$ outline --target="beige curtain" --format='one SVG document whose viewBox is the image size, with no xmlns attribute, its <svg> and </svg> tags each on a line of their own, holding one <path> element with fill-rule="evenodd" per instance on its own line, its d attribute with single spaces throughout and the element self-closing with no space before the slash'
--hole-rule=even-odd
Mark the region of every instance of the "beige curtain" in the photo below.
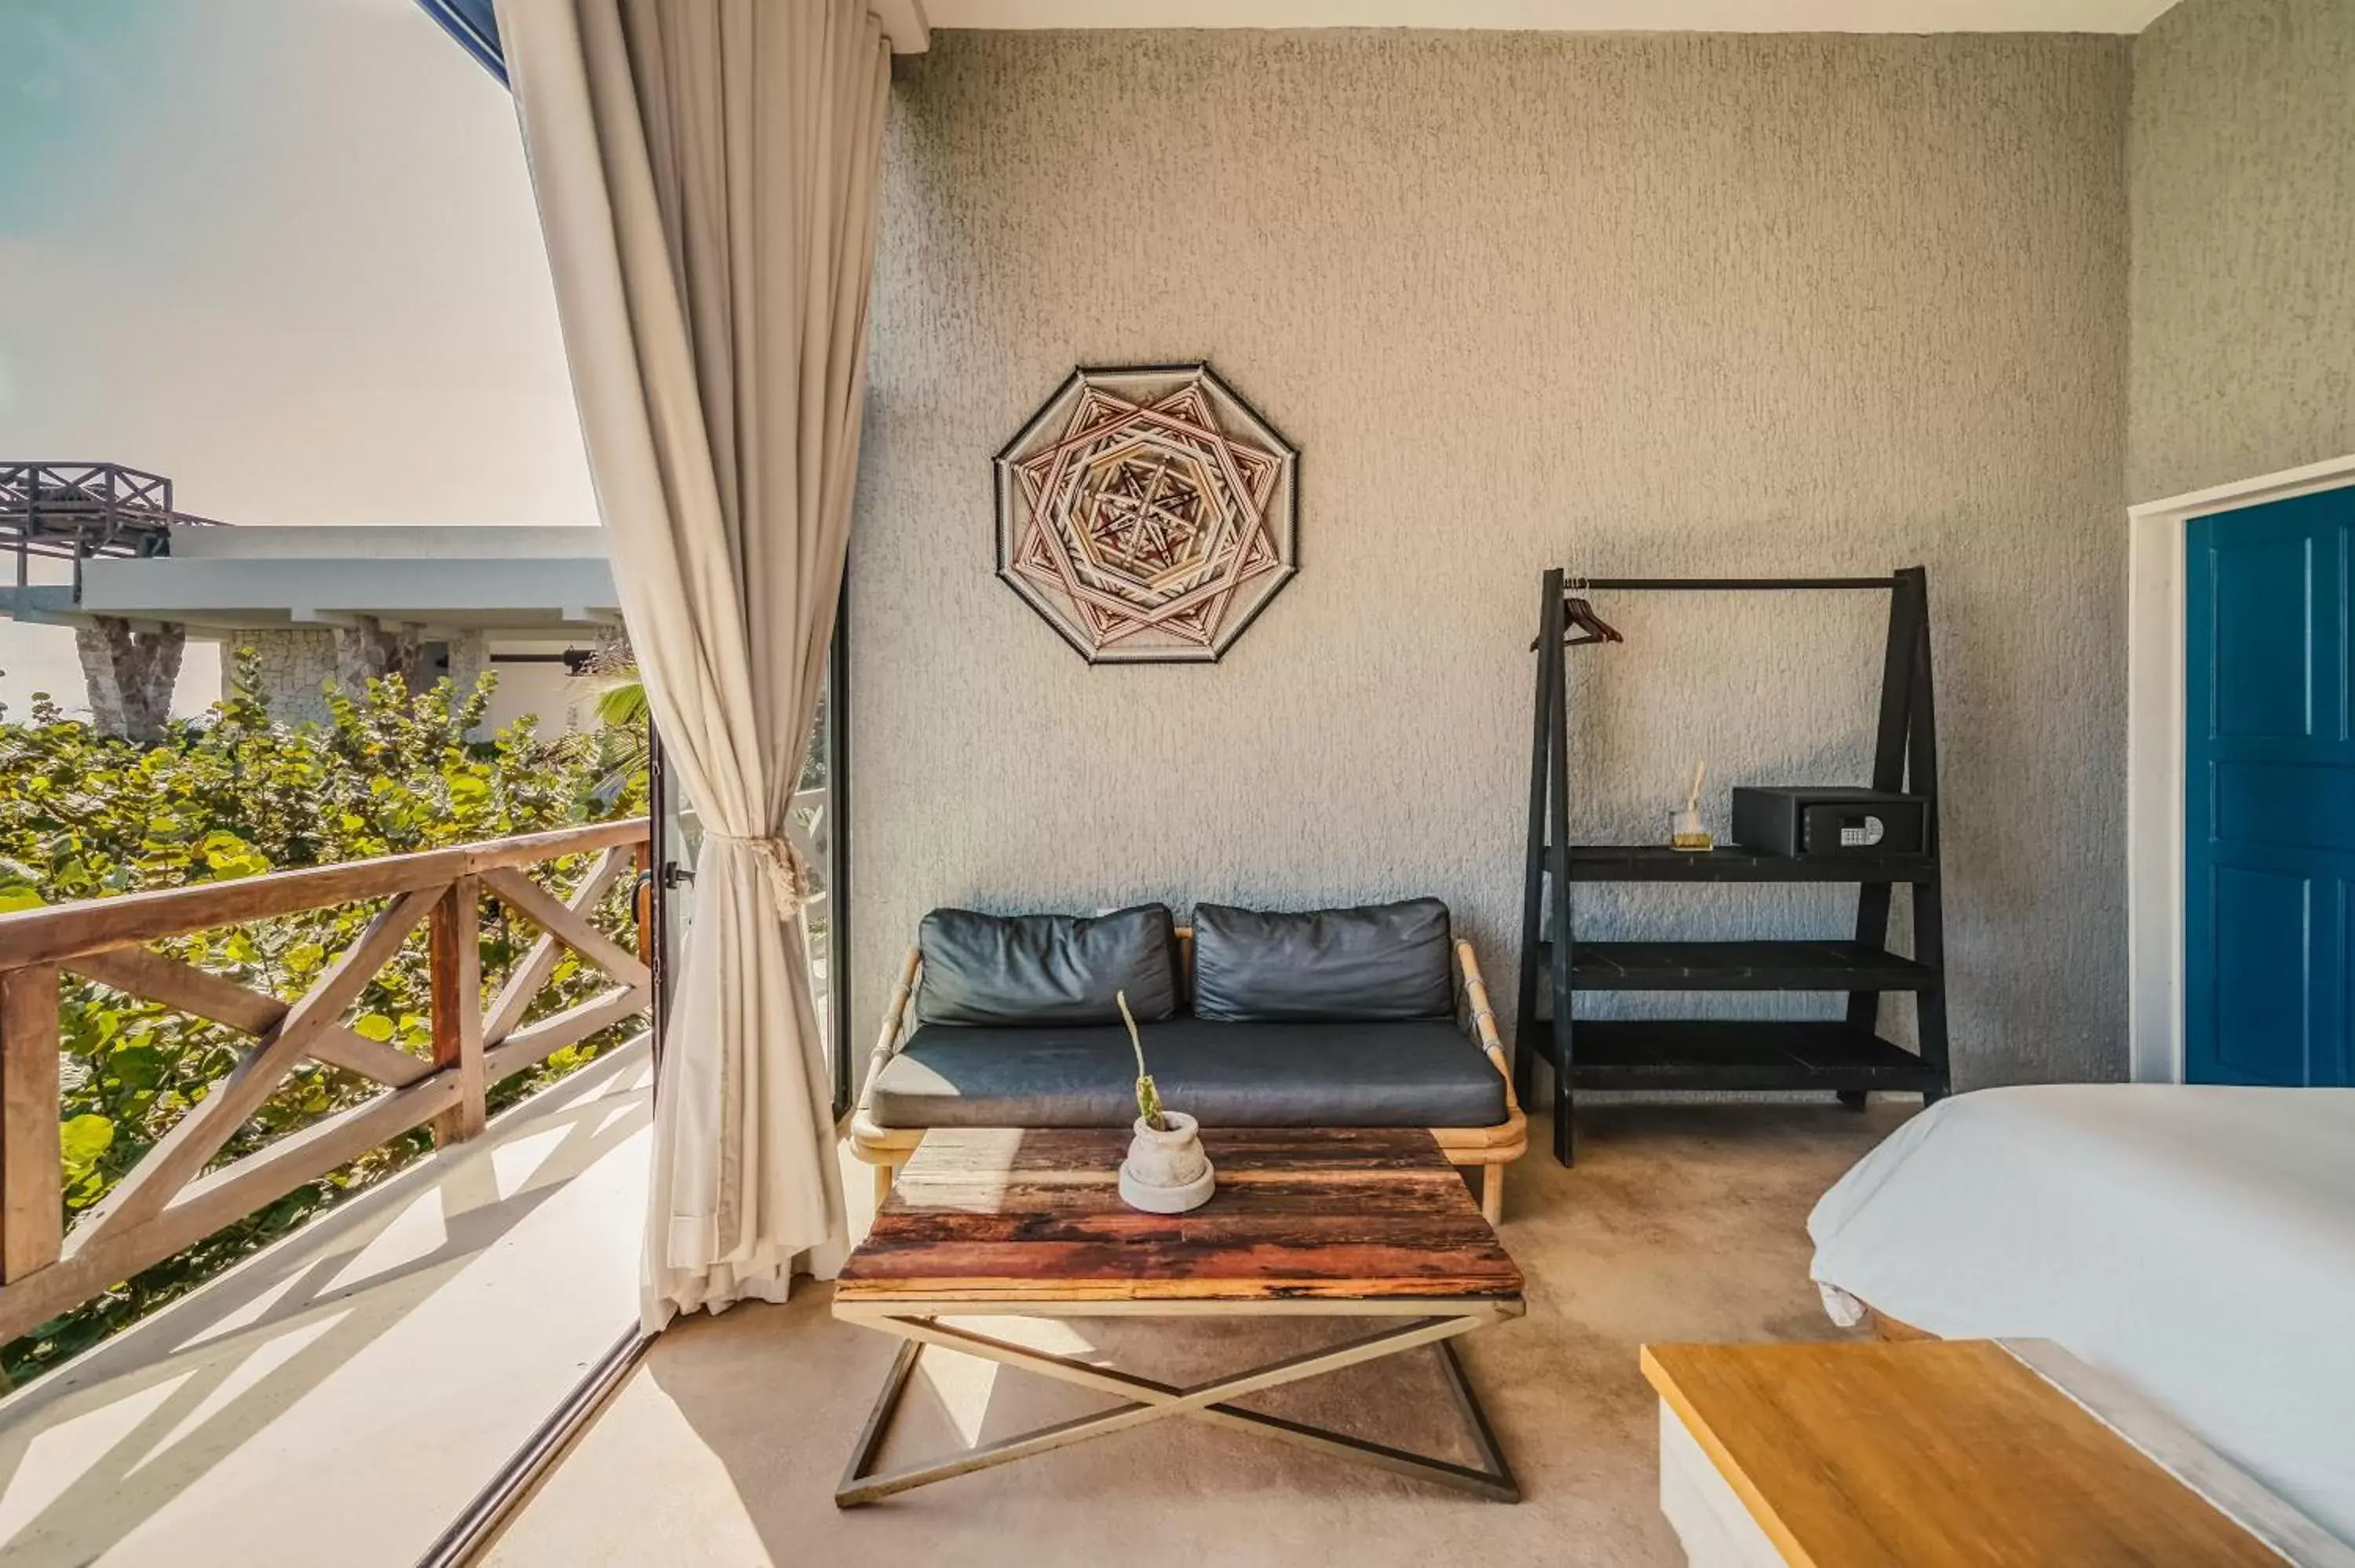
<svg viewBox="0 0 2355 1568">
<path fill-rule="evenodd" d="M 830 1275 L 846 1239 L 829 1082 L 796 921 L 806 870 L 783 832 L 826 667 L 846 552 L 864 388 L 866 320 L 890 55 L 862 0 L 498 0 L 498 20 L 550 258 L 562 330 L 622 607 L 668 758 L 706 828 L 661 1067 L 641 1314 L 651 1330 L 678 1311 L 783 1297 L 795 1268 Z"/>
</svg>

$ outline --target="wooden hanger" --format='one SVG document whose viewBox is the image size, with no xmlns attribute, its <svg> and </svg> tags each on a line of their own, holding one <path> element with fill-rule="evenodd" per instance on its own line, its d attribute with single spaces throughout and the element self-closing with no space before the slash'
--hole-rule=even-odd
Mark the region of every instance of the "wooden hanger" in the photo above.
<svg viewBox="0 0 2355 1568">
<path fill-rule="evenodd" d="M 1584 597 L 1567 597 L 1563 605 L 1567 634 L 1563 641 L 1563 646 L 1575 646 L 1606 642 L 1625 642 L 1624 635 L 1598 615 Z M 1586 580 L 1582 577 L 1572 587 L 1583 589 Z M 1540 643 L 1534 639 L 1529 646 L 1533 652 Z"/>
<path fill-rule="evenodd" d="M 1603 642 L 1625 642 L 1624 635 L 1597 615 L 1587 599 L 1582 597 L 1570 597 L 1563 601 L 1567 629 L 1574 634 L 1564 637 L 1564 646 L 1574 646 Z"/>
</svg>

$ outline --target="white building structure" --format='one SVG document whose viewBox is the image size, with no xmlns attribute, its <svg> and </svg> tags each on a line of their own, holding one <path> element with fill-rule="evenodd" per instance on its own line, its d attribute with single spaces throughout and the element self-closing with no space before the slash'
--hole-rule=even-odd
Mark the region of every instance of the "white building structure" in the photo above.
<svg viewBox="0 0 2355 1568">
<path fill-rule="evenodd" d="M 167 552 L 133 557 L 94 556 L 79 562 L 80 584 L 0 586 L 0 613 L 20 621 L 75 628 L 93 713 L 103 728 L 128 734 L 159 722 L 169 694 L 186 639 L 221 643 L 225 684 L 238 647 L 254 649 L 274 713 L 297 722 L 326 717 L 323 686 L 398 672 L 420 688 L 447 674 L 464 690 L 486 669 L 498 678 L 483 734 L 532 714 L 548 731 L 592 725 L 598 683 L 579 673 L 595 650 L 619 640 L 619 609 L 598 528 L 560 526 L 171 526 Z"/>
</svg>

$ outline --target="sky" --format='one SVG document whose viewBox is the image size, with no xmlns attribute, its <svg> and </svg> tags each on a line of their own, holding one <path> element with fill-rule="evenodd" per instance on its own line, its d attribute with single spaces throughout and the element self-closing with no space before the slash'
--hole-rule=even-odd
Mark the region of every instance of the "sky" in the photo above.
<svg viewBox="0 0 2355 1568">
<path fill-rule="evenodd" d="M 565 372 L 546 261 L 509 97 L 408 0 L 0 0 L 0 460 L 114 461 L 171 476 L 181 509 L 235 524 L 594 523 L 596 515 Z M 85 701 L 69 631 L 0 622 L 0 697 L 15 713 L 35 689 L 79 708 Z M 176 705 L 197 712 L 218 694 L 218 663 L 209 649 L 191 644 Z"/>
</svg>

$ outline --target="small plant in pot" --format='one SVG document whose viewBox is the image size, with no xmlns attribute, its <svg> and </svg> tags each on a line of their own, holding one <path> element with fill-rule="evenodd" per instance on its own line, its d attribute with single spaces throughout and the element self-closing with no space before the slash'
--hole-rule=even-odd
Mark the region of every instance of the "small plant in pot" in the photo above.
<svg viewBox="0 0 2355 1568">
<path fill-rule="evenodd" d="M 1120 1194 L 1130 1206 L 1154 1213 L 1178 1213 L 1199 1207 L 1212 1195 L 1216 1176 L 1199 1139 L 1199 1122 L 1191 1116 L 1165 1108 L 1146 1065 L 1138 1029 L 1122 991 L 1115 994 L 1137 1060 L 1136 1097 L 1139 1114 L 1134 1125 L 1134 1139 L 1117 1178 Z"/>
</svg>

